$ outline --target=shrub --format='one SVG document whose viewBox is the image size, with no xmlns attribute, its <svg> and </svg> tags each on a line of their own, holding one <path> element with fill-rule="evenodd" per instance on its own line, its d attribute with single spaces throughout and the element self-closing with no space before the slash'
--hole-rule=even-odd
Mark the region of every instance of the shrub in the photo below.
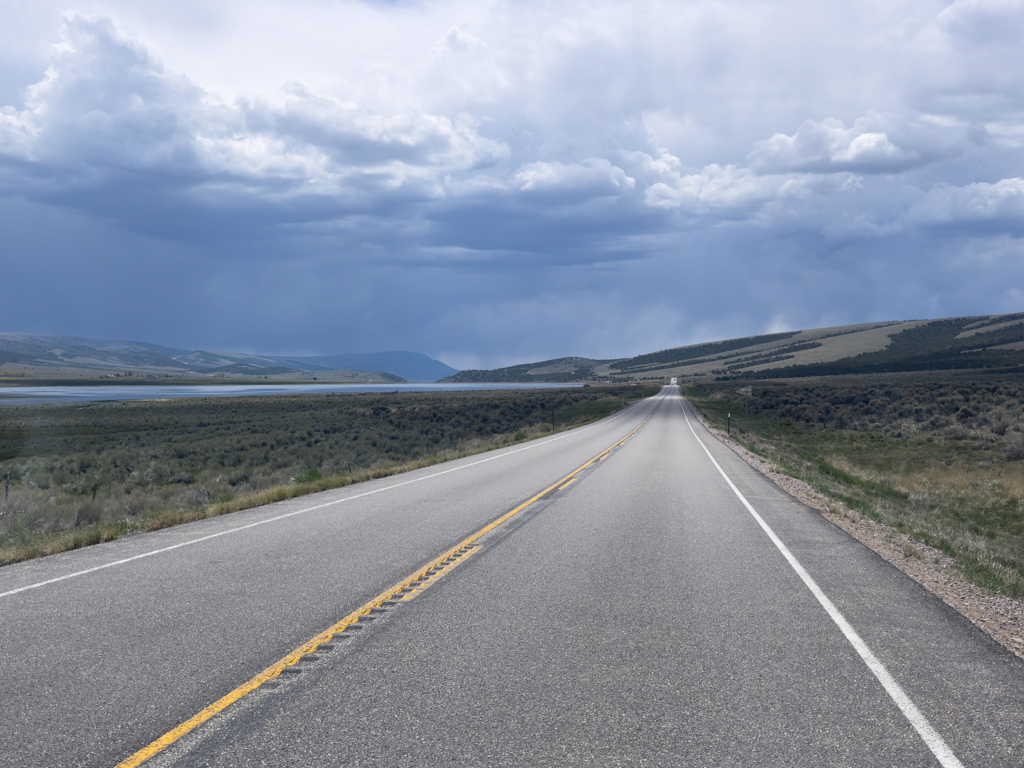
<svg viewBox="0 0 1024 768">
<path fill-rule="evenodd" d="M 205 515 L 213 504 L 220 512 L 254 505 L 254 499 L 274 500 L 274 490 L 288 486 L 291 495 L 409 465 L 414 462 L 432 462 L 549 432 L 554 410 L 557 429 L 580 424 L 619 409 L 626 401 L 656 393 L 660 387 L 622 386 L 536 390 L 285 395 L 100 403 L 87 406 L 4 409 L 0 434 L 0 478 L 10 477 L 9 499 L 0 498 L 0 549 L 19 548 L 16 558 L 60 550 L 67 530 L 100 526 L 109 537 L 132 528 L 164 527 Z M 0 563 L 15 555 L 0 554 Z M 85 532 L 74 541 L 85 542 Z"/>
<path fill-rule="evenodd" d="M 312 482 L 321 479 L 323 475 L 320 469 L 316 467 L 310 467 L 292 477 L 292 482 L 299 484 Z"/>
</svg>

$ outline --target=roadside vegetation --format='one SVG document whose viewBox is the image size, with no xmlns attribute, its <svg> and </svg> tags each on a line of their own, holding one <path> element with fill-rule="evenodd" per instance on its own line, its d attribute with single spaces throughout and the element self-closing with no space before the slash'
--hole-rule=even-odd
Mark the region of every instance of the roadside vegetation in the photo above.
<svg viewBox="0 0 1024 768">
<path fill-rule="evenodd" d="M 684 386 L 684 393 L 712 425 L 725 430 L 730 412 L 733 439 L 776 465 L 782 472 L 805 481 L 820 492 L 843 503 L 855 515 L 864 515 L 947 553 L 970 582 L 1017 599 L 1024 599 L 1024 388 L 1020 376 L 948 372 L 746 382 L 752 393 L 746 399 L 733 384 L 721 382 Z"/>
<path fill-rule="evenodd" d="M 0 409 L 0 565 L 112 539 L 137 530 L 151 530 L 412 469 L 538 437 L 556 430 L 577 426 L 615 412 L 630 401 L 656 393 L 659 387 L 621 386 L 537 390 L 253 396 L 108 403 L 74 406 Z"/>
</svg>

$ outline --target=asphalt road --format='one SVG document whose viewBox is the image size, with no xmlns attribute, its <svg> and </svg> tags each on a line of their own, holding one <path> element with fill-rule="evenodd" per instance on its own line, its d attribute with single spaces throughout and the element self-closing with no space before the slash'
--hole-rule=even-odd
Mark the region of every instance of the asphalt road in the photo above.
<svg viewBox="0 0 1024 768">
<path fill-rule="evenodd" d="M 1024 766 L 1024 664 L 853 539 L 777 489 L 701 428 L 672 388 L 607 420 L 558 436 L 404 475 L 0 569 L 0 766 L 113 766 L 137 753 L 336 623 L 511 510 L 521 511 L 473 541 L 443 575 L 399 595 L 201 724 L 176 733 L 144 766 L 343 765 L 957 766 Z"/>
</svg>

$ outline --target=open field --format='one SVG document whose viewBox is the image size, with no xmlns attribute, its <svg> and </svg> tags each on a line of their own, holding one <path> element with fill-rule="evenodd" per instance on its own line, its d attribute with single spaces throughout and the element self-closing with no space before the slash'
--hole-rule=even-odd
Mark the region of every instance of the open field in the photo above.
<svg viewBox="0 0 1024 768">
<path fill-rule="evenodd" d="M 713 425 L 725 429 L 731 412 L 732 436 L 741 444 L 859 514 L 888 525 L 952 556 L 965 577 L 979 585 L 1018 599 L 1024 598 L 1024 381 L 1022 377 L 973 372 L 830 377 L 792 381 L 714 382 L 687 385 L 683 391 Z M 745 400 L 735 387 L 749 383 L 753 393 Z"/>
<path fill-rule="evenodd" d="M 555 430 L 585 423 L 616 411 L 628 401 L 658 392 L 658 387 L 618 386 L 533 390 L 263 396 L 107 403 L 84 406 L 15 408 L 0 410 L 0 564 L 113 538 L 133 530 L 156 528 L 421 466 L 539 436 Z"/>
</svg>

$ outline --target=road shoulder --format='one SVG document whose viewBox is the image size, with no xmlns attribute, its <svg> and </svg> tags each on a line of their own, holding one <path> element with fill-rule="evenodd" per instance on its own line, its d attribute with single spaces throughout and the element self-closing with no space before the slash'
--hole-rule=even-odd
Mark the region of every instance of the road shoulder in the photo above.
<svg viewBox="0 0 1024 768">
<path fill-rule="evenodd" d="M 818 492 L 805 482 L 773 470 L 771 463 L 734 442 L 723 432 L 709 425 L 695 409 L 691 409 L 706 430 L 734 452 L 745 462 L 803 504 L 818 511 L 827 520 L 843 530 L 918 583 L 1018 657 L 1024 661 L 1024 603 L 1005 596 L 994 594 L 963 579 L 956 571 L 953 559 L 905 534 L 863 516 L 839 502 Z"/>
</svg>

